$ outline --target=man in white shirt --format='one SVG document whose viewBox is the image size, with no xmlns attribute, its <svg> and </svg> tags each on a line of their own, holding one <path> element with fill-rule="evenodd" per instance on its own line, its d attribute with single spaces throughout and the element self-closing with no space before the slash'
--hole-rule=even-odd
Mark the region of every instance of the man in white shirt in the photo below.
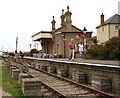
<svg viewBox="0 0 120 98">
<path fill-rule="evenodd" d="M 84 47 L 82 42 L 81 41 L 78 45 L 79 49 L 80 58 L 82 58 L 83 57 Z"/>
</svg>

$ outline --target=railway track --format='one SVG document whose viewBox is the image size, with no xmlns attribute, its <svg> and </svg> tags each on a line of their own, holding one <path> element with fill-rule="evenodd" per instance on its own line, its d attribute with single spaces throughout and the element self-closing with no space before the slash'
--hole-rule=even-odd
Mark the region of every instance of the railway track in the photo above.
<svg viewBox="0 0 120 98">
<path fill-rule="evenodd" d="M 59 92 L 62 96 L 66 97 L 64 96 L 95 96 L 95 94 L 86 90 L 81 87 L 79 87 L 75 84 L 70 82 L 71 81 L 67 81 L 63 79 L 60 79 L 60 77 L 55 77 L 57 76 L 53 77 L 55 76 L 48 74 L 43 73 L 45 72 L 41 72 L 37 70 L 35 70 L 31 68 L 29 68 L 29 75 L 30 73 L 33 77 L 38 78 L 39 78 L 41 82 L 45 84 L 56 91 L 57 92 Z"/>
<path fill-rule="evenodd" d="M 27 73 L 32 76 L 32 77 L 37 78 L 41 81 L 42 85 L 44 85 L 46 88 L 55 93 L 59 96 L 61 96 L 65 98 L 74 96 L 81 97 L 99 98 L 99 97 L 102 98 L 115 98 L 112 94 L 106 93 L 102 91 L 88 87 L 88 86 L 80 84 L 68 79 L 61 77 L 51 73 L 48 73 L 42 70 L 38 69 L 37 69 L 30 67 L 30 65 L 26 63 L 23 63 L 28 66 L 28 71 L 25 72 Z M 13 65 L 17 65 L 15 66 L 19 68 L 19 66 L 22 64 L 18 63 L 12 61 Z"/>
</svg>

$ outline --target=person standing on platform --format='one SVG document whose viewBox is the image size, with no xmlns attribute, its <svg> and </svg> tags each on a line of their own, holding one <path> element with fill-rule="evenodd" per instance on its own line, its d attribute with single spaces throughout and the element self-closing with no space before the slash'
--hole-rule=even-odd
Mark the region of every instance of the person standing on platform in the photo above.
<svg viewBox="0 0 120 98">
<path fill-rule="evenodd" d="M 75 40 L 73 39 L 71 39 L 69 45 L 68 43 L 69 49 L 69 60 L 73 60 L 74 61 L 75 48 L 75 45 L 73 41 Z"/>
<path fill-rule="evenodd" d="M 20 50 L 20 58 L 23 59 L 24 55 Z"/>
<path fill-rule="evenodd" d="M 84 51 L 84 47 L 82 42 L 81 41 L 78 45 L 79 49 L 80 59 L 83 58 Z"/>
<path fill-rule="evenodd" d="M 15 61 L 18 62 L 19 56 L 16 50 L 15 52 Z"/>
</svg>

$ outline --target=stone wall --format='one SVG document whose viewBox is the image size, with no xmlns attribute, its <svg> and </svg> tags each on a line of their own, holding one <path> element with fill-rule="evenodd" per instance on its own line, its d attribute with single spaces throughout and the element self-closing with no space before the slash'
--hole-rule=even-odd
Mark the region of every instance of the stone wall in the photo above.
<svg viewBox="0 0 120 98">
<path fill-rule="evenodd" d="M 24 78 L 26 79 L 22 79 L 22 91 L 25 97 L 26 96 L 37 96 L 41 97 L 39 96 L 44 97 L 42 96 L 46 97 L 55 96 L 55 94 L 53 94 L 50 90 L 45 87 L 44 86 L 38 78 Z M 55 98 L 57 98 L 56 96 Z"/>
<path fill-rule="evenodd" d="M 65 77 L 82 84 L 86 84 L 97 89 L 99 89 L 105 92 L 111 93 L 116 95 L 116 94 L 120 95 L 120 69 L 119 67 L 103 66 L 102 65 L 100 66 L 92 64 L 91 65 L 75 63 L 73 62 L 69 63 L 71 62 L 64 61 L 44 60 L 40 61 L 42 60 L 37 60 L 34 62 L 38 65 L 35 66 L 39 65 L 42 70 L 41 66 L 46 66 L 47 72 L 53 72 L 50 70 L 53 70 L 55 68 L 56 73 L 53 73 L 63 77 Z"/>
</svg>

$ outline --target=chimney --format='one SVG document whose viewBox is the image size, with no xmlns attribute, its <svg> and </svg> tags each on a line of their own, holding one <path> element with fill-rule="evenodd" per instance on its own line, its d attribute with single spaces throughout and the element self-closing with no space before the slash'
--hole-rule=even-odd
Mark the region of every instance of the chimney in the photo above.
<svg viewBox="0 0 120 98">
<path fill-rule="evenodd" d="M 55 22 L 54 17 L 53 15 L 53 19 L 51 23 L 52 23 L 52 31 L 55 30 L 55 26 L 56 20 Z"/>
<path fill-rule="evenodd" d="M 64 15 L 64 9 L 62 9 L 62 15 Z"/>
<path fill-rule="evenodd" d="M 66 21 L 66 25 L 69 24 L 71 25 L 72 22 L 71 17 L 72 14 L 69 10 L 69 6 L 67 6 L 67 12 L 65 13 Z"/>
<path fill-rule="evenodd" d="M 102 12 L 101 19 L 101 25 L 105 24 L 104 23 L 104 14 Z"/>
<path fill-rule="evenodd" d="M 67 12 L 69 12 L 69 6 L 67 6 Z"/>
<path fill-rule="evenodd" d="M 61 21 L 61 26 L 65 26 L 65 20 L 64 9 L 62 9 Z"/>
</svg>

